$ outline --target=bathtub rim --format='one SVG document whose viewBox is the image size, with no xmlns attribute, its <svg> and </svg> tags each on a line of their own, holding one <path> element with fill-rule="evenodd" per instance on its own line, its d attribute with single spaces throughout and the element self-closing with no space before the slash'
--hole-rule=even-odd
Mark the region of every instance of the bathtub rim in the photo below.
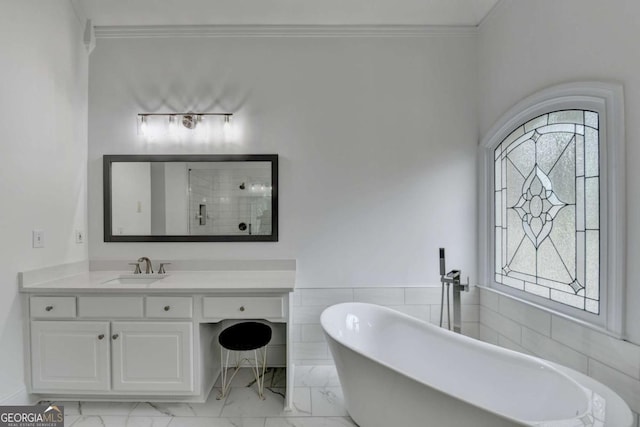
<svg viewBox="0 0 640 427">
<path fill-rule="evenodd" d="M 399 374 L 406 378 L 431 388 L 443 394 L 485 411 L 488 409 L 468 400 L 452 394 L 438 387 L 428 384 L 385 362 L 368 355 L 336 336 L 326 328 L 325 323 L 331 311 L 336 311 L 345 306 L 354 306 L 369 307 L 399 316 L 412 323 L 422 326 L 426 325 L 429 330 L 450 339 L 450 334 L 455 334 L 456 339 L 460 339 L 469 344 L 500 353 L 523 360 L 538 362 L 576 386 L 579 391 L 583 393 L 587 404 L 586 409 L 579 414 L 570 418 L 539 420 L 518 419 L 498 411 L 490 410 L 492 412 L 510 421 L 517 423 L 534 426 L 544 423 L 560 422 L 579 418 L 592 412 L 592 399 L 589 393 L 595 392 L 549 362 L 535 356 L 528 355 L 509 349 L 501 347 L 438 327 L 428 322 L 391 308 L 375 304 L 358 302 L 346 302 L 332 305 L 323 310 L 320 317 L 320 322 L 323 332 L 335 341 L 352 351 Z"/>
</svg>

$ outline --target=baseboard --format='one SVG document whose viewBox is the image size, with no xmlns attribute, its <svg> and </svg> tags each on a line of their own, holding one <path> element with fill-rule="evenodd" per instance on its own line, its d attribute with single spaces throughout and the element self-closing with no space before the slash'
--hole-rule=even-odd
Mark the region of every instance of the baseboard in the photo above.
<svg viewBox="0 0 640 427">
<path fill-rule="evenodd" d="M 15 405 L 13 406 L 22 405 L 33 405 L 38 402 L 37 398 L 27 392 L 26 388 L 22 388 L 0 400 L 0 406 Z"/>
</svg>

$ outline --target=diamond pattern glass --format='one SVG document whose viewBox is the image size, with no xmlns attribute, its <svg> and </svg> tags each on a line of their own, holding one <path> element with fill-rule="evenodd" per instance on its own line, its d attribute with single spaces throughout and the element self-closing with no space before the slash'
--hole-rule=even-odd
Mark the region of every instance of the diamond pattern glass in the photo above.
<svg viewBox="0 0 640 427">
<path fill-rule="evenodd" d="M 600 309 L 600 242 L 599 128 L 599 115 L 595 112 L 580 110 L 561 110 L 542 115 L 524 123 L 503 140 L 495 150 L 495 206 L 495 279 L 498 283 L 589 312 L 598 314 Z"/>
</svg>

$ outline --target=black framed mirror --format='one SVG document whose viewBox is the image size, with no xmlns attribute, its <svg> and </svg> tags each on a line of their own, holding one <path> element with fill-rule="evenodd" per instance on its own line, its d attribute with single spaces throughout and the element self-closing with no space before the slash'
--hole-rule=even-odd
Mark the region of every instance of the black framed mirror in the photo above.
<svg viewBox="0 0 640 427">
<path fill-rule="evenodd" d="M 229 242 L 252 241 L 278 241 L 278 156 L 270 154 L 250 155 L 103 155 L 104 242 Z"/>
</svg>

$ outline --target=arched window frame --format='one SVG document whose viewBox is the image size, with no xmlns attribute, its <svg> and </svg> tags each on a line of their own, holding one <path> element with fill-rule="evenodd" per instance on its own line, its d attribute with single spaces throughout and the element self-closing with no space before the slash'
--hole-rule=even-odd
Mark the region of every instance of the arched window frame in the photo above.
<svg viewBox="0 0 640 427">
<path fill-rule="evenodd" d="M 623 337 L 624 295 L 626 272 L 626 240 L 625 236 L 626 216 L 625 145 L 623 88 L 620 84 L 597 82 L 577 82 L 550 87 L 525 98 L 509 109 L 491 128 L 481 142 L 479 148 L 479 243 L 478 260 L 480 283 L 502 292 L 560 314 L 606 330 L 618 337 Z M 599 137 L 600 141 L 600 277 L 600 314 L 596 315 L 581 310 L 496 283 L 494 279 L 495 261 L 494 178 L 495 148 L 516 128 L 541 115 L 555 111 L 576 109 L 596 111 L 600 117 Z"/>
</svg>

